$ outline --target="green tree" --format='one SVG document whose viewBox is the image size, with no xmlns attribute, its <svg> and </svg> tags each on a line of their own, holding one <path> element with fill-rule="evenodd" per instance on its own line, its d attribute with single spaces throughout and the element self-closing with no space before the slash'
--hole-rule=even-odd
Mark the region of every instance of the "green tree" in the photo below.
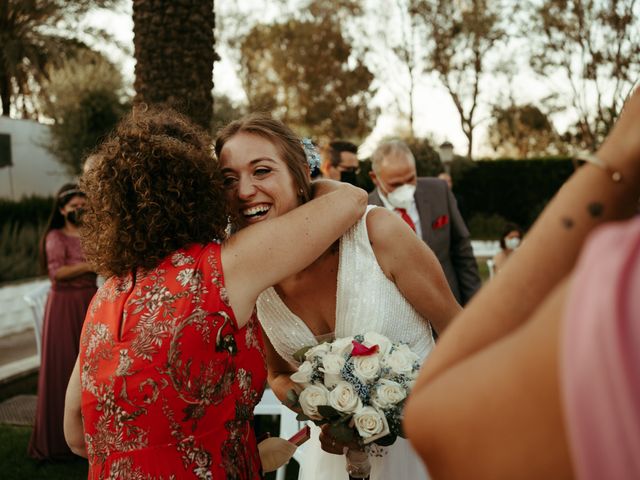
<svg viewBox="0 0 640 480">
<path fill-rule="evenodd" d="M 96 39 L 112 39 L 103 30 L 80 26 L 80 21 L 90 11 L 97 8 L 110 8 L 118 4 L 120 0 L 1 0 L 0 5 L 0 97 L 3 116 L 9 116 L 12 108 L 16 116 L 33 117 L 40 113 L 37 98 L 47 77 L 46 73 L 49 66 L 56 65 L 75 53 L 79 47 L 86 47 L 85 40 L 89 37 Z"/>
<path fill-rule="evenodd" d="M 227 124 L 241 117 L 247 113 L 246 106 L 241 104 L 234 103 L 227 95 L 214 95 L 213 115 L 211 129 L 212 134 L 215 135 L 218 130 Z"/>
<path fill-rule="evenodd" d="M 300 133 L 318 138 L 349 138 L 357 141 L 370 132 L 378 113 L 370 107 L 372 74 L 362 61 L 353 57 L 351 45 L 342 33 L 339 22 L 333 16 L 321 16 L 314 19 L 304 20 L 291 19 L 283 23 L 255 25 L 241 42 L 241 77 L 251 111 L 259 110 L 270 111 Z"/>
<path fill-rule="evenodd" d="M 46 146 L 67 169 L 72 174 L 81 173 L 83 158 L 93 149 L 101 138 L 112 129 L 128 108 L 128 100 L 125 96 L 123 80 L 119 70 L 102 56 L 90 51 L 84 51 L 75 57 L 64 62 L 60 68 L 50 68 L 48 72 L 49 79 L 45 84 L 47 95 L 42 98 L 43 113 L 54 120 L 51 130 L 50 140 Z"/>
<path fill-rule="evenodd" d="M 545 77 L 563 78 L 569 89 L 565 94 L 578 118 L 564 138 L 580 148 L 595 150 L 609 131 L 619 114 L 623 104 L 640 77 L 640 3 L 635 0 L 539 0 L 529 3 L 534 23 L 528 22 L 524 27 L 531 38 L 532 53 L 531 60 L 532 68 Z M 531 30 L 535 32 L 535 36 L 530 35 Z"/>
<path fill-rule="evenodd" d="M 488 129 L 488 140 L 495 152 L 501 157 L 520 158 L 543 157 L 551 155 L 560 155 L 565 153 L 565 148 L 559 135 L 547 115 L 536 106 L 531 104 L 518 105 L 512 104 L 506 107 L 494 106 L 491 116 L 492 120 Z"/>
<path fill-rule="evenodd" d="M 440 80 L 450 95 L 459 114 L 462 129 L 468 140 L 467 158 L 471 158 L 474 139 L 474 131 L 479 122 L 478 115 L 478 107 L 481 101 L 481 91 L 486 82 L 493 79 L 486 74 L 491 73 L 491 62 L 498 46 L 508 37 L 503 22 L 508 16 L 504 2 L 497 0 L 470 0 L 454 2 L 447 0 L 417 1 L 413 8 L 419 13 L 428 29 L 432 45 L 427 54 L 428 66 L 437 73 Z"/>
<path fill-rule="evenodd" d="M 215 25 L 214 0 L 133 0 L 135 75 L 135 103 L 164 103 L 182 111 L 205 128 L 209 129 L 213 108 L 213 64 L 218 59 L 215 49 L 214 29 Z"/>
</svg>

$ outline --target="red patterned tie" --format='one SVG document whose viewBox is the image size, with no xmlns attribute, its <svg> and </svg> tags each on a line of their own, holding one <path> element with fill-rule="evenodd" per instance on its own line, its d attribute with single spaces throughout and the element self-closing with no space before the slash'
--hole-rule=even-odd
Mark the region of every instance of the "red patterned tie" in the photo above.
<svg viewBox="0 0 640 480">
<path fill-rule="evenodd" d="M 395 211 L 399 213 L 402 219 L 411 227 L 414 232 L 416 231 L 416 228 L 414 223 L 411 218 L 407 212 L 407 210 L 402 208 L 396 208 Z"/>
</svg>

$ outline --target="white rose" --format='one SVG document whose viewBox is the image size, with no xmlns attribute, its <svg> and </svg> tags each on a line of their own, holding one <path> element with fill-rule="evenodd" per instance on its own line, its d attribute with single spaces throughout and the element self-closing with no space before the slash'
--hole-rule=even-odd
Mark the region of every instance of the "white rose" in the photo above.
<svg viewBox="0 0 640 480">
<path fill-rule="evenodd" d="M 329 404 L 334 408 L 340 412 L 348 413 L 352 413 L 362 408 L 362 403 L 353 386 L 349 383 L 341 380 L 329 394 Z"/>
<path fill-rule="evenodd" d="M 373 405 L 381 409 L 385 409 L 394 406 L 407 397 L 405 388 L 401 385 L 399 383 L 384 379 L 382 379 L 376 384 L 372 398 Z"/>
<path fill-rule="evenodd" d="M 329 403 L 328 397 L 329 395 L 327 388 L 322 385 L 309 385 L 300 394 L 298 400 L 305 415 L 310 418 L 316 420 L 322 419 L 322 417 L 316 408 L 321 405 L 328 405 Z"/>
<path fill-rule="evenodd" d="M 331 353 L 327 353 L 323 359 L 323 367 L 319 369 L 324 373 L 324 384 L 329 388 L 331 388 L 337 384 L 342 378 L 341 372 L 346 360 L 342 356 Z"/>
<path fill-rule="evenodd" d="M 309 360 L 316 358 L 322 359 L 325 355 L 325 354 L 329 352 L 330 348 L 329 344 L 325 342 L 315 346 L 309 349 L 305 354 L 306 359 Z"/>
<path fill-rule="evenodd" d="M 390 368 L 395 374 L 404 374 L 408 375 L 412 373 L 414 363 L 419 359 L 418 355 L 411 351 L 407 344 L 402 344 L 396 348 L 388 355 L 384 358 L 384 364 Z"/>
<path fill-rule="evenodd" d="M 354 368 L 354 372 L 359 379 L 365 382 L 370 382 L 374 380 L 378 377 L 380 370 L 380 361 L 378 355 L 370 355 L 366 356 L 352 357 Z"/>
<path fill-rule="evenodd" d="M 364 345 L 368 346 L 379 345 L 379 354 L 384 356 L 389 352 L 392 346 L 392 343 L 387 337 L 376 332 L 369 332 L 364 335 Z"/>
<path fill-rule="evenodd" d="M 334 340 L 331 345 L 331 353 L 343 356 L 351 352 L 353 347 L 352 340 L 353 342 L 353 337 L 345 337 Z"/>
<path fill-rule="evenodd" d="M 353 419 L 356 428 L 363 440 L 365 444 L 369 443 L 390 433 L 386 418 L 383 413 L 376 409 L 377 408 L 367 406 L 359 410 L 354 414 Z"/>
<path fill-rule="evenodd" d="M 299 366 L 297 371 L 290 375 L 290 379 L 295 382 L 301 384 L 306 384 L 310 383 L 313 371 L 313 367 L 310 361 L 305 361 Z"/>
</svg>

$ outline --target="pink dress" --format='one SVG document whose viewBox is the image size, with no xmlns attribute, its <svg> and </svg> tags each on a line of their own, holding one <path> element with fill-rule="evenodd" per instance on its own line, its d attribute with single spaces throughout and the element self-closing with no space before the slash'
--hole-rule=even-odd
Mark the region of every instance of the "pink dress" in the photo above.
<svg viewBox="0 0 640 480">
<path fill-rule="evenodd" d="M 48 271 L 52 284 L 45 308 L 42 339 L 42 355 L 38 383 L 38 398 L 35 425 L 28 449 L 29 456 L 40 460 L 72 458 L 73 454 L 64 440 L 63 426 L 64 405 L 66 388 L 78 354 L 81 330 L 88 307 L 96 291 L 96 274 L 86 273 L 68 280 L 55 280 L 55 275 L 59 268 L 77 264 L 85 261 L 79 238 L 67 235 L 57 228 L 47 233 L 45 246 L 47 255 Z"/>
<path fill-rule="evenodd" d="M 606 226 L 594 233 L 586 246 L 576 270 L 566 309 L 562 342 L 561 373 L 568 434 L 576 477 L 582 479 L 640 479 L 640 217 L 627 222 Z"/>
</svg>

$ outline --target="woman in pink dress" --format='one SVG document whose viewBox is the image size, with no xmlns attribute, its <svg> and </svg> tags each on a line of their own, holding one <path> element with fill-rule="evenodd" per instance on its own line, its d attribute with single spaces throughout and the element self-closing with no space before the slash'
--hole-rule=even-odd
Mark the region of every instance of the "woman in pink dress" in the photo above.
<svg viewBox="0 0 640 480">
<path fill-rule="evenodd" d="M 63 421 L 65 391 L 78 353 L 80 336 L 87 309 L 96 289 L 96 275 L 86 261 L 80 244 L 79 227 L 81 213 L 86 199 L 75 184 L 66 184 L 59 190 L 40 248 L 42 269 L 47 273 L 51 281 L 51 288 L 45 308 L 42 337 L 42 356 L 38 384 L 38 398 L 35 425 L 28 449 L 29 456 L 39 460 L 72 458 L 73 454 L 64 440 Z"/>
<path fill-rule="evenodd" d="M 640 90 L 635 90 L 606 141 L 563 186 L 527 235 L 527 241 L 516 251 L 500 273 L 453 322 L 424 366 L 406 408 L 405 426 L 409 436 L 434 478 L 517 479 L 567 478 L 596 479 L 640 479 L 640 221 L 636 216 L 640 194 Z"/>
</svg>

